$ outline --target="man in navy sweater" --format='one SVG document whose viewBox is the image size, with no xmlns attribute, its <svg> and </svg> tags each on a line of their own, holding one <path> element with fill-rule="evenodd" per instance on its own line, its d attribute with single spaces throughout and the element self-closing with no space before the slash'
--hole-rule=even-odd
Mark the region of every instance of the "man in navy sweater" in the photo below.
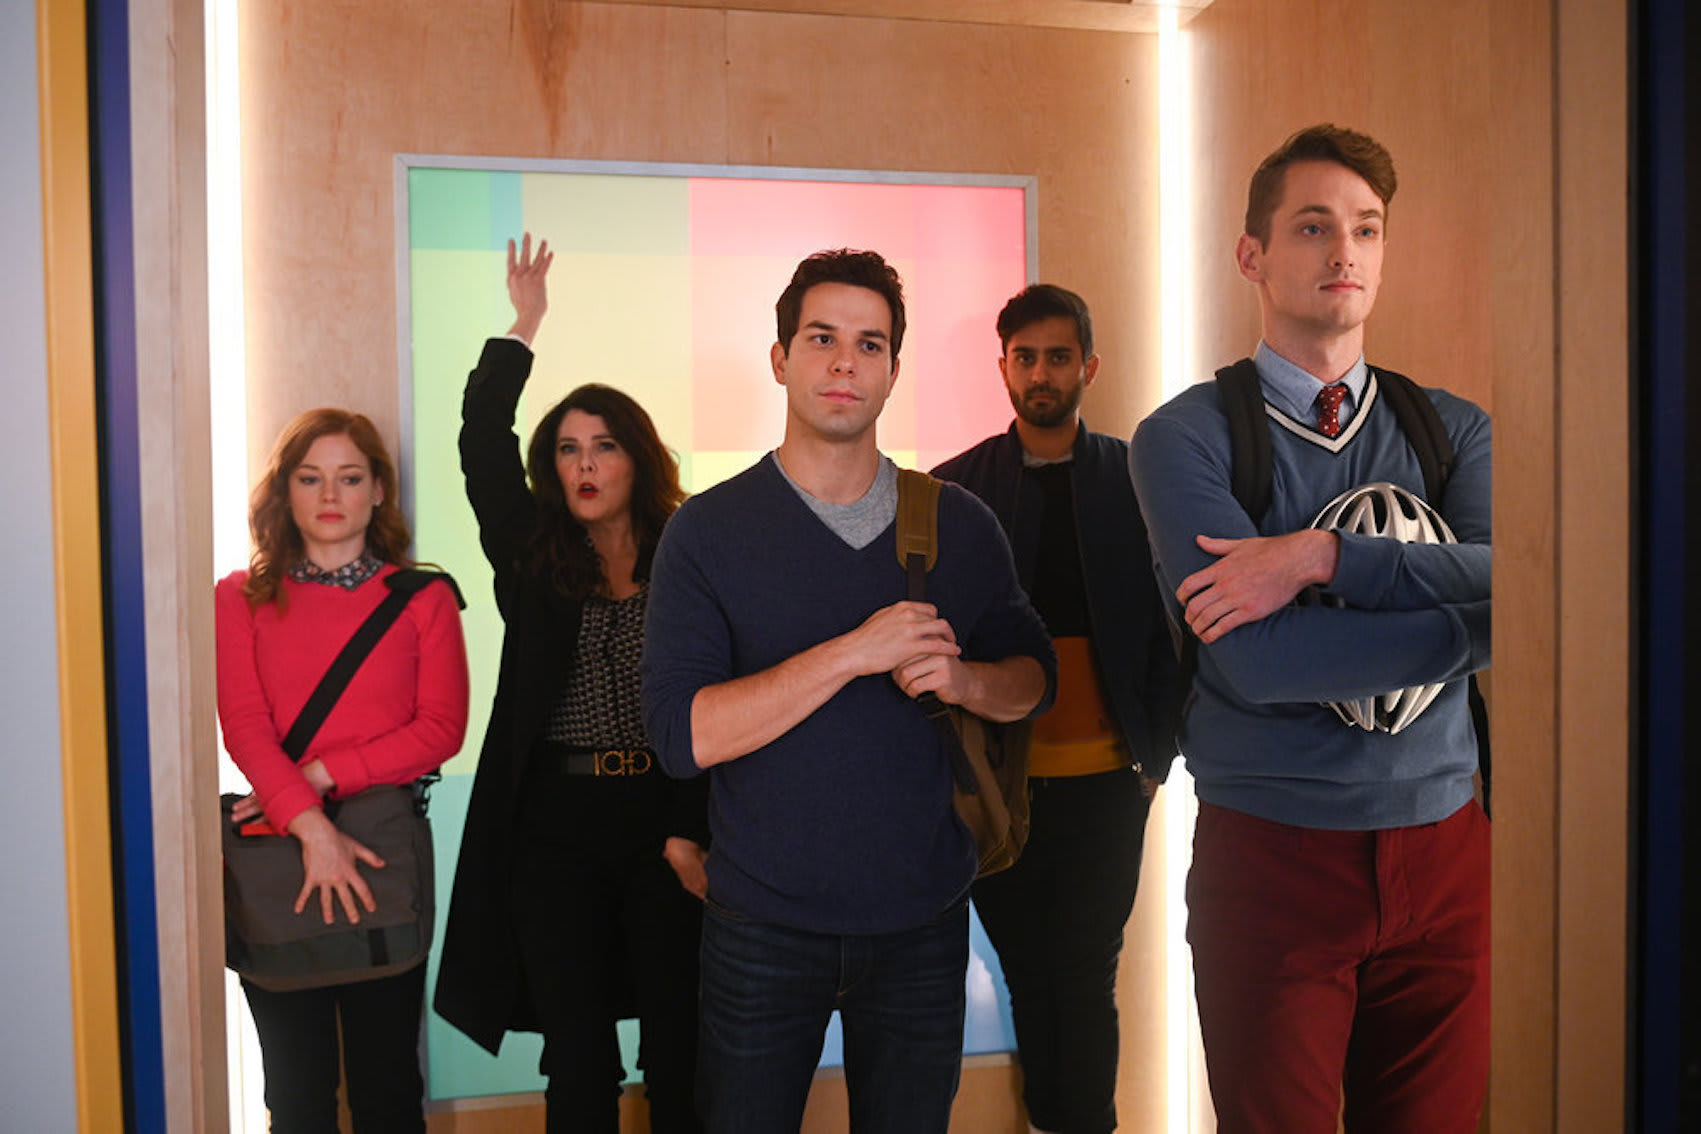
<svg viewBox="0 0 1701 1134">
<path fill-rule="evenodd" d="M 937 564 L 928 577 L 929 602 L 910 602 L 895 550 L 896 468 L 876 447 L 875 423 L 897 377 L 905 314 L 898 275 L 875 253 L 839 250 L 803 260 L 776 306 L 778 333 L 769 361 L 788 402 L 784 440 L 752 468 L 688 501 L 670 522 L 653 563 L 643 665 L 646 728 L 665 768 L 675 776 L 711 774 L 709 888 L 702 947 L 699 1100 L 709 1131 L 749 1134 L 798 1130 L 829 1016 L 841 1011 L 852 1130 L 936 1132 L 946 1131 L 960 1067 L 967 942 L 967 893 L 977 865 L 973 842 L 953 811 L 951 767 L 938 733 L 914 699 L 926 691 L 992 720 L 1011 721 L 1042 711 L 1050 704 L 1056 664 L 1046 631 L 1018 584 L 1008 547 L 992 514 L 968 493 L 947 485 L 939 500 Z"/>
<path fill-rule="evenodd" d="M 1119 1033 L 1115 987 L 1124 929 L 1135 899 L 1150 792 L 1166 774 L 1173 746 L 1167 727 L 1179 669 L 1151 566 L 1151 551 L 1129 477 L 1126 441 L 1089 431 L 1080 416 L 1081 398 L 1098 373 L 1090 312 L 1079 295 L 1052 284 L 1035 284 L 1010 299 L 996 320 L 1003 353 L 998 362 L 1016 417 L 1010 428 L 936 467 L 935 475 L 968 488 L 993 509 L 1012 544 L 1019 576 L 1053 637 L 1059 660 L 1059 693 L 1053 708 L 1036 722 L 1029 756 L 1031 829 L 1022 857 L 1014 866 L 975 883 L 974 903 L 1005 972 L 1023 1074 L 1024 1099 L 1033 1131 L 1105 1134 L 1115 1129 Z"/>
<path fill-rule="evenodd" d="M 1259 295 L 1264 336 L 1253 359 L 1270 420 L 1272 502 L 1257 527 L 1232 495 L 1228 425 L 1215 382 L 1196 385 L 1145 419 L 1134 438 L 1130 460 L 1164 591 L 1199 642 L 1196 680 L 1179 740 L 1201 800 L 1188 893 L 1189 929 L 1207 1068 L 1221 1131 L 1333 1132 L 1343 1117 L 1347 1131 L 1475 1132 L 1485 1091 L 1489 1040 L 1489 831 L 1472 785 L 1477 755 L 1464 678 L 1489 663 L 1490 545 L 1490 429 L 1485 413 L 1445 391 L 1424 389 L 1451 441 L 1457 462 L 1437 508 L 1460 542 L 1428 545 L 1308 526 L 1330 500 L 1368 482 L 1393 482 L 1421 497 L 1425 489 L 1419 461 L 1363 352 L 1364 328 L 1379 286 L 1394 171 L 1388 152 L 1367 135 L 1323 125 L 1296 133 L 1255 172 L 1236 261 Z M 1434 683 L 1443 689 L 1421 716 L 1394 733 L 1350 725 L 1326 705 Z M 1335 604 L 1293 604 L 1308 586 L 1335 598 Z"/>
</svg>

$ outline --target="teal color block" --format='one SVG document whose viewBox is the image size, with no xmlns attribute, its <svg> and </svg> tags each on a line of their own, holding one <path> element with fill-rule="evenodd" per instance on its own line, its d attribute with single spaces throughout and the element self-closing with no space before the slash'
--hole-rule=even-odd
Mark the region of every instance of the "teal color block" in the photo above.
<svg viewBox="0 0 1701 1134">
<path fill-rule="evenodd" d="M 428 1095 L 434 1100 L 451 1099 L 541 1091 L 545 1083 L 537 1068 L 542 1049 L 542 1037 L 528 1033 L 511 1033 L 504 1039 L 499 1056 L 493 1056 L 432 1012 L 427 1014 L 426 1031 Z M 438 931 L 428 963 L 428 997 L 435 985 L 441 948 L 442 926 L 447 919 L 452 884 L 473 776 L 448 774 L 432 790 L 430 813 L 435 851 Z"/>
<path fill-rule="evenodd" d="M 518 173 L 477 170 L 434 169 L 420 167 L 409 170 L 409 216 L 410 244 L 413 250 L 485 250 L 505 248 L 506 239 L 522 230 L 522 175 Z"/>
</svg>

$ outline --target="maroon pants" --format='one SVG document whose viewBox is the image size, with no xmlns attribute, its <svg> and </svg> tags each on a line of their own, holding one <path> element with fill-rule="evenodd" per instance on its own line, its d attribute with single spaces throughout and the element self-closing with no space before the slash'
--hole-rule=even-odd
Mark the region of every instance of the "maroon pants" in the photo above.
<svg viewBox="0 0 1701 1134">
<path fill-rule="evenodd" d="M 1202 803 L 1187 890 L 1197 997 L 1210 1084 L 1221 1133 L 1333 1134 L 1343 1116 L 1346 1131 L 1437 1134 L 1476 1132 L 1486 1089 L 1489 1048 L 1489 824 L 1474 801 L 1437 824 L 1374 831 L 1327 831 L 1288 826 Z"/>
</svg>

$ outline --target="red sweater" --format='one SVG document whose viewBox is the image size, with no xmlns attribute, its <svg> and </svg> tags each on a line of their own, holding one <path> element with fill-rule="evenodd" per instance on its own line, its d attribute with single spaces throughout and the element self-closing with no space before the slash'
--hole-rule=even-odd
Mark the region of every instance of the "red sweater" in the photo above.
<svg viewBox="0 0 1701 1134">
<path fill-rule="evenodd" d="M 217 701 L 225 748 L 255 790 L 269 822 L 281 832 L 296 815 L 319 802 L 318 795 L 280 744 L 324 673 L 361 623 L 390 592 L 380 580 L 398 568 L 388 566 L 353 591 L 320 583 L 282 582 L 289 606 L 281 617 L 275 602 L 252 610 L 242 591 L 249 572 L 237 571 L 216 584 Z M 433 584 L 416 594 L 359 669 L 307 749 L 302 761 L 320 760 L 337 785 L 334 797 L 349 796 L 376 784 L 402 784 L 435 769 L 457 752 L 465 736 L 468 706 L 468 676 L 459 611 L 450 586 Z"/>
</svg>

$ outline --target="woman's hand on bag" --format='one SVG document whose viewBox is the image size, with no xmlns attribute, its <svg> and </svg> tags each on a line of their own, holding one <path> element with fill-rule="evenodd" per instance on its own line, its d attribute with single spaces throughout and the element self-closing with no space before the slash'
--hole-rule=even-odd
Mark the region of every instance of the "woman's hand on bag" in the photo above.
<svg viewBox="0 0 1701 1134">
<path fill-rule="evenodd" d="M 305 879 L 294 905 L 296 914 L 303 912 L 314 890 L 318 890 L 324 923 L 330 926 L 334 921 L 333 895 L 340 901 L 351 925 L 360 922 L 359 906 L 372 913 L 377 908 L 370 889 L 358 871 L 357 862 L 363 862 L 374 868 L 383 868 L 386 864 L 375 852 L 337 829 L 320 808 L 314 807 L 301 812 L 289 823 L 289 830 L 301 843 Z"/>
<path fill-rule="evenodd" d="M 663 855 L 674 871 L 682 887 L 701 901 L 707 896 L 708 883 L 705 866 L 706 850 L 694 842 L 679 835 L 666 838 Z"/>
<path fill-rule="evenodd" d="M 255 793 L 251 793 L 241 799 L 233 806 L 231 816 L 233 822 L 240 824 L 252 819 L 261 814 L 262 810 Z"/>
</svg>

